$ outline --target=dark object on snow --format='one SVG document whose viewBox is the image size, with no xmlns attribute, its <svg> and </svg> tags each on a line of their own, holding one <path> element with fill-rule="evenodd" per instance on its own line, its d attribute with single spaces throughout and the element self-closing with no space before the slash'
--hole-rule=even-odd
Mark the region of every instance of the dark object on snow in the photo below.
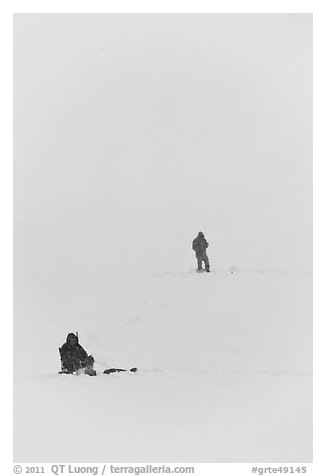
<svg viewBox="0 0 326 476">
<path fill-rule="evenodd" d="M 104 374 L 108 374 L 122 372 L 126 372 L 129 370 L 123 369 L 110 368 L 103 371 Z M 132 368 L 128 371 L 133 372 L 137 372 L 137 368 Z"/>
<path fill-rule="evenodd" d="M 77 372 L 83 369 L 86 374 L 91 376 L 95 376 L 97 372 L 93 369 L 94 361 L 93 356 L 87 354 L 87 353 L 79 343 L 77 334 L 69 333 L 66 339 L 66 343 L 61 347 L 60 346 L 59 350 L 61 361 L 61 373 L 68 373 L 66 374 Z"/>
<path fill-rule="evenodd" d="M 193 241 L 192 244 L 192 248 L 195 252 L 197 260 L 198 267 L 197 270 L 200 271 L 202 270 L 202 262 L 204 262 L 205 266 L 205 270 L 206 272 L 210 272 L 210 268 L 209 261 L 206 251 L 209 245 L 207 241 L 204 236 L 203 232 L 199 232 L 197 236 Z"/>
</svg>

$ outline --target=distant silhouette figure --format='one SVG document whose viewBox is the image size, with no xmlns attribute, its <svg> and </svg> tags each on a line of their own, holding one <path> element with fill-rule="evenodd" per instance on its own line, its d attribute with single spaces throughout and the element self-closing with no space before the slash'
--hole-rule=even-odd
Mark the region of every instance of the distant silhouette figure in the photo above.
<svg viewBox="0 0 326 476">
<path fill-rule="evenodd" d="M 202 270 L 202 262 L 204 262 L 205 266 L 205 270 L 206 272 L 210 272 L 210 268 L 209 261 L 206 251 L 209 245 L 203 233 L 204 232 L 199 232 L 197 236 L 193 241 L 192 244 L 192 248 L 195 252 L 197 260 L 198 266 L 197 270 L 200 271 Z"/>
</svg>

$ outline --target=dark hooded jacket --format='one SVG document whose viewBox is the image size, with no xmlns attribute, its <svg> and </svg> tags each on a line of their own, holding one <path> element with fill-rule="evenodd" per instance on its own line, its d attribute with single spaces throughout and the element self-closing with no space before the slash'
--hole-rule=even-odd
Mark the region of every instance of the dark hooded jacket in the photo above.
<svg viewBox="0 0 326 476">
<path fill-rule="evenodd" d="M 200 255 L 206 252 L 207 246 L 208 248 L 208 243 L 204 236 L 205 235 L 201 232 L 199 232 L 197 237 L 193 240 L 192 245 L 192 249 L 195 251 L 196 255 Z"/>
<path fill-rule="evenodd" d="M 69 333 L 66 339 L 66 343 L 59 349 L 60 357 L 61 357 L 62 369 L 71 372 L 73 372 L 81 368 L 85 367 L 85 361 L 88 357 L 87 353 L 79 343 L 78 340 L 78 336 L 72 333 Z M 76 339 L 77 343 L 74 345 L 70 344 L 72 339 Z"/>
</svg>

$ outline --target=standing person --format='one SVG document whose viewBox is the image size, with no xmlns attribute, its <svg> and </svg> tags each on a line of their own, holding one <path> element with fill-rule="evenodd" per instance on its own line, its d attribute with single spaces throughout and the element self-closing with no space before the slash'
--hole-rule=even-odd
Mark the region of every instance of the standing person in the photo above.
<svg viewBox="0 0 326 476">
<path fill-rule="evenodd" d="M 204 232 L 199 232 L 197 236 L 193 241 L 192 244 L 192 248 L 195 252 L 197 260 L 198 266 L 197 270 L 200 271 L 202 270 L 202 262 L 204 261 L 205 266 L 205 270 L 206 272 L 210 272 L 210 268 L 209 261 L 206 251 L 209 245 L 203 233 Z"/>
</svg>

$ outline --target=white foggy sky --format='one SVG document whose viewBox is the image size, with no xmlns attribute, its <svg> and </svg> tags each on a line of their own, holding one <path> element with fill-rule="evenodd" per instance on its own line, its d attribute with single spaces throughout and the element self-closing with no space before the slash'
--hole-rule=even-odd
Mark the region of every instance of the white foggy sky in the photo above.
<svg viewBox="0 0 326 476">
<path fill-rule="evenodd" d="M 63 271 L 73 276 L 80 272 L 93 273 L 120 265 L 170 269 L 175 264 L 183 268 L 195 265 L 190 242 L 201 228 L 210 243 L 209 254 L 213 267 L 237 265 L 289 269 L 311 269 L 312 177 L 312 14 L 18 14 L 14 22 L 14 88 L 15 256 L 15 267 L 18 277 L 59 276 Z"/>
</svg>

